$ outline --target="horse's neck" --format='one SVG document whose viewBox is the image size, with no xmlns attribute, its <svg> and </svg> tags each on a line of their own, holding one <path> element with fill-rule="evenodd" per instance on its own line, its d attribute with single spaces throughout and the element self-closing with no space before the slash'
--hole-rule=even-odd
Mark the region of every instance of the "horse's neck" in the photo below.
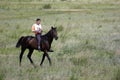
<svg viewBox="0 0 120 80">
<path fill-rule="evenodd" d="M 51 46 L 51 44 L 53 40 L 53 38 L 50 31 L 44 36 L 46 36 L 49 43 Z"/>
<path fill-rule="evenodd" d="M 53 38 L 48 38 L 49 40 L 48 41 L 51 46 L 52 41 L 53 43 Z"/>
</svg>

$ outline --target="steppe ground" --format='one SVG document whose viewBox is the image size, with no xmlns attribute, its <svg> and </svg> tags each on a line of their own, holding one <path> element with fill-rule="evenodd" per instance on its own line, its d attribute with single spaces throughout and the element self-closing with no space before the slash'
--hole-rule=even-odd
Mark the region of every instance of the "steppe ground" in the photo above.
<svg viewBox="0 0 120 80">
<path fill-rule="evenodd" d="M 120 80 L 120 0 L 45 0 L 0 0 L 0 80 Z M 57 27 L 59 39 L 57 41 L 53 40 L 52 48 L 55 52 L 49 54 L 52 60 L 52 66 L 49 66 L 48 60 L 46 59 L 42 67 L 39 66 L 40 62 L 42 58 L 42 52 L 34 51 L 32 58 L 38 68 L 33 68 L 28 59 L 27 56 L 28 51 L 26 51 L 23 57 L 22 64 L 19 68 L 19 57 L 20 49 L 15 48 L 18 39 L 22 36 L 30 35 L 35 36 L 31 31 L 31 27 L 34 23 L 36 18 L 40 17 L 42 19 L 43 33 L 44 34 L 50 30 L 51 26 L 55 26 Z"/>
</svg>

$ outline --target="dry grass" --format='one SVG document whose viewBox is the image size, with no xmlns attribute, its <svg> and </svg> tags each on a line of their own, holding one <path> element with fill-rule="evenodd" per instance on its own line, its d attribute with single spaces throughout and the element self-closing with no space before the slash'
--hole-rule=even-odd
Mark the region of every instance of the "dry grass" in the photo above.
<svg viewBox="0 0 120 80">
<path fill-rule="evenodd" d="M 74 2 L 68 2 L 64 1 L 60 2 L 47 2 L 40 0 L 43 1 L 38 3 L 33 1 L 29 2 L 26 2 L 30 0 L 25 0 L 19 4 L 18 0 L 9 2 L 3 1 L 1 0 L 0 11 L 0 34 L 1 32 L 0 39 L 0 80 L 62 80 L 115 80 L 119 80 L 120 78 L 119 76 L 120 72 L 120 57 L 119 53 L 120 45 L 120 27 L 119 23 L 120 21 L 119 17 L 120 17 L 119 1 L 115 1 L 113 0 L 109 1 L 93 0 L 89 1 L 87 0 L 81 1 L 83 0 L 79 0 L 80 3 Z M 20 68 L 18 64 L 19 60 L 18 61 L 20 49 L 15 49 L 15 45 L 19 37 L 24 35 L 34 35 L 31 31 L 31 26 L 34 22 L 34 20 L 38 17 L 42 18 L 42 23 L 44 31 L 43 34 L 44 34 L 49 30 L 51 26 L 56 26 L 58 30 L 58 32 L 59 40 L 53 42 L 52 47 L 55 51 L 54 53 L 50 53 L 50 56 L 52 60 L 53 64 L 50 68 L 48 61 L 47 60 L 46 58 L 45 62 L 41 68 L 39 65 L 42 56 L 42 52 L 35 51 L 32 57 L 37 67 L 36 69 L 33 68 L 26 56 L 27 54 L 27 50 L 23 58 L 22 65 Z M 50 4 L 51 8 L 49 9 L 44 9 L 44 5 L 47 5 L 45 4 Z"/>
</svg>

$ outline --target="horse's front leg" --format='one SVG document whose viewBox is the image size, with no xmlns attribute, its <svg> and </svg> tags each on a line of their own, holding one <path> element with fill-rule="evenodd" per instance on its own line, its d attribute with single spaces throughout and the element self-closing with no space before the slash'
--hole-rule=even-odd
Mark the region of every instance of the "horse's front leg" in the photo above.
<svg viewBox="0 0 120 80">
<path fill-rule="evenodd" d="M 50 58 L 47 52 L 46 51 L 46 55 L 49 61 L 50 67 L 52 64 L 51 59 Z"/>
<path fill-rule="evenodd" d="M 41 67 L 45 58 L 45 54 L 44 52 L 41 63 L 40 64 Z"/>
<path fill-rule="evenodd" d="M 52 66 L 51 60 L 47 52 L 45 51 L 43 55 L 42 60 L 40 64 L 41 67 L 44 61 L 46 55 L 47 59 L 48 58 L 50 66 L 51 64 Z"/>
</svg>

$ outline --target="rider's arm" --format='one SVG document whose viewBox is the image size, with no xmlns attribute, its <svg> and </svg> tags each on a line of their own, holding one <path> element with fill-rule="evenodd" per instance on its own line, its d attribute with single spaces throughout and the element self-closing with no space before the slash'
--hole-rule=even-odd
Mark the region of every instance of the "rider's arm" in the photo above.
<svg viewBox="0 0 120 80">
<path fill-rule="evenodd" d="M 35 23 L 32 27 L 32 32 L 37 33 L 38 33 L 38 31 L 35 25 Z"/>
</svg>

